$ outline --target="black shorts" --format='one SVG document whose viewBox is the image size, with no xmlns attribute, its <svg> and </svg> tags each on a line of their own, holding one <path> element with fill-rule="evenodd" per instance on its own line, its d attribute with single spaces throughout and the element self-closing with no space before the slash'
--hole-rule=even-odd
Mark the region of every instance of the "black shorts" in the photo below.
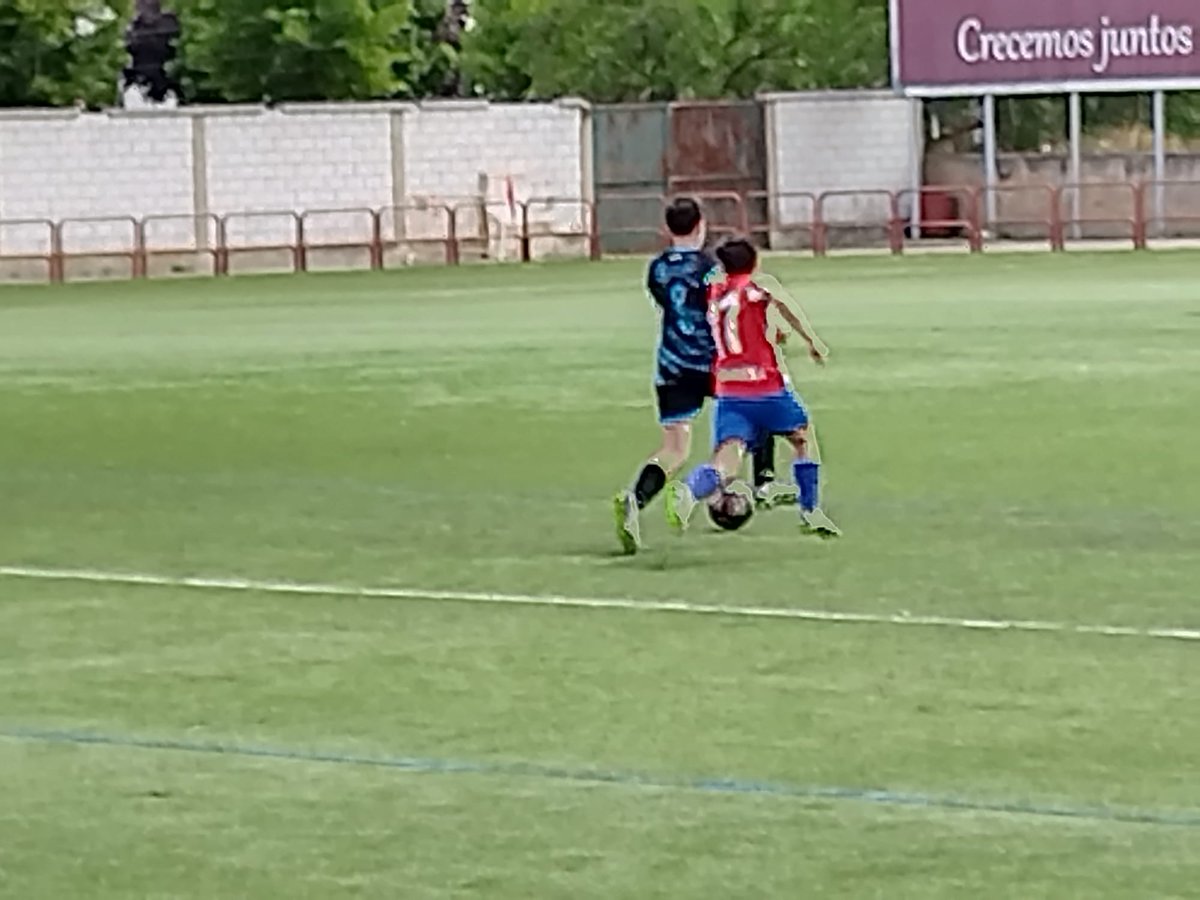
<svg viewBox="0 0 1200 900">
<path fill-rule="evenodd" d="M 700 412 L 706 399 L 713 396 L 713 382 L 711 373 L 694 370 L 685 370 L 678 374 L 660 375 L 656 387 L 659 422 L 664 425 L 691 420 Z"/>
</svg>

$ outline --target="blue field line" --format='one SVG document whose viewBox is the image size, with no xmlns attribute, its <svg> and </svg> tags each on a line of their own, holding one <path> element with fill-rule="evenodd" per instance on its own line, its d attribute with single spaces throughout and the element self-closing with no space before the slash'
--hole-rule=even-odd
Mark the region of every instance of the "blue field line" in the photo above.
<svg viewBox="0 0 1200 900">
<path fill-rule="evenodd" d="M 315 751 L 251 744 L 151 738 L 83 731 L 12 726 L 0 727 L 0 738 L 16 741 L 153 750 L 392 769 L 421 774 L 460 774 L 536 779 L 594 785 L 732 795 L 753 795 L 792 799 L 842 801 L 921 809 L 1193 828 L 1200 828 L 1200 810 L 1152 810 L 1098 806 L 1077 806 L 1029 802 L 976 800 L 966 797 L 841 786 L 804 785 L 732 778 L 676 776 L 587 768 L 570 768 L 523 761 L 474 761 L 418 757 L 357 755 L 333 751 Z"/>
</svg>

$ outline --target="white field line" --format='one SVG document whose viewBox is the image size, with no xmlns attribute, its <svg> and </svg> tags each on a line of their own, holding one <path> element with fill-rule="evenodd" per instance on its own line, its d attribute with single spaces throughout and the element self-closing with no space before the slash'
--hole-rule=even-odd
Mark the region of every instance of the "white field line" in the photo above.
<svg viewBox="0 0 1200 900">
<path fill-rule="evenodd" d="M 1141 627 L 1065 623 L 1048 621 L 980 619 L 922 615 L 858 613 L 783 607 L 750 607 L 625 598 L 597 598 L 400 588 L 377 588 L 226 577 L 179 577 L 150 574 L 0 565 L 0 577 L 113 585 L 144 586 L 238 592 L 372 599 L 445 601 L 524 606 L 662 612 L 831 623 L 934 627 L 989 631 L 1013 631 L 1200 641 L 1200 629 L 1177 627 Z"/>
</svg>

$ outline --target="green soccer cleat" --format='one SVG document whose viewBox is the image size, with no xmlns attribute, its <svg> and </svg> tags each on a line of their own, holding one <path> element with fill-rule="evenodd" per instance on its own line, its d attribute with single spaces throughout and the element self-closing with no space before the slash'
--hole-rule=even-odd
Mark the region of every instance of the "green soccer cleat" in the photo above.
<svg viewBox="0 0 1200 900">
<path fill-rule="evenodd" d="M 616 533 L 625 555 L 632 555 L 637 553 L 641 547 L 639 515 L 639 509 L 635 496 L 630 492 L 626 491 L 616 496 L 613 501 L 613 508 L 616 527 Z"/>
<path fill-rule="evenodd" d="M 666 490 L 665 508 L 667 521 L 670 527 L 679 534 L 683 534 L 687 529 L 692 515 L 697 505 L 697 501 L 690 489 L 685 483 L 677 481 L 669 484 Z"/>
<path fill-rule="evenodd" d="M 799 498 L 799 490 L 795 485 L 775 482 L 771 482 L 754 490 L 754 499 L 756 507 L 760 510 L 764 511 L 784 506 L 796 504 Z"/>
<path fill-rule="evenodd" d="M 806 534 L 815 535 L 825 539 L 841 536 L 842 532 L 821 509 L 801 510 L 802 531 Z"/>
</svg>

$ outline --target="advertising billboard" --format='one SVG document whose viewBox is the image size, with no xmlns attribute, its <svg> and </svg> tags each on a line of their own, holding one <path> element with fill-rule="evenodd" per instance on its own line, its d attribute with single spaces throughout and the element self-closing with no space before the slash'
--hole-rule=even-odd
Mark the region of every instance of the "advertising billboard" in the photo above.
<svg viewBox="0 0 1200 900">
<path fill-rule="evenodd" d="M 909 96 L 938 96 L 1027 93 L 1125 91 L 1200 89 L 1200 0 L 891 0 L 891 48 L 893 85 Z"/>
</svg>

